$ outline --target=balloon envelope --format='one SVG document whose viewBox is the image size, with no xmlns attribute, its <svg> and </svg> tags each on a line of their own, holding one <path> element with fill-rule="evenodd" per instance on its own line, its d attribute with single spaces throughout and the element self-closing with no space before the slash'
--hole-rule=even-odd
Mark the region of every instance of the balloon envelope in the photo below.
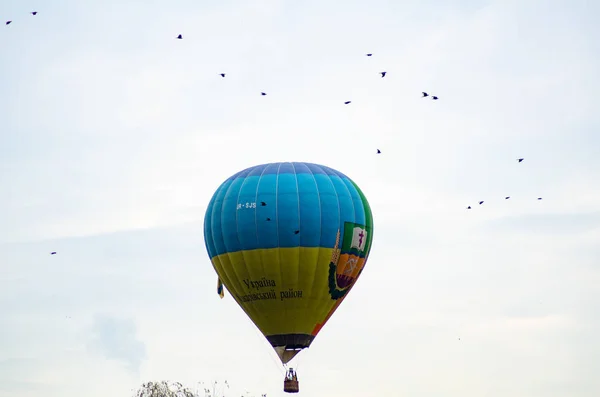
<svg viewBox="0 0 600 397">
<path fill-rule="evenodd" d="M 208 206 L 204 223 L 205 244 L 210 258 L 219 278 L 236 301 L 273 346 L 283 363 L 287 363 L 302 349 L 308 347 L 350 290 L 363 270 L 370 250 L 373 236 L 373 220 L 369 204 L 358 186 L 344 174 L 324 166 L 310 163 L 284 162 L 254 166 L 237 173 L 224 181 L 214 194 Z"/>
</svg>

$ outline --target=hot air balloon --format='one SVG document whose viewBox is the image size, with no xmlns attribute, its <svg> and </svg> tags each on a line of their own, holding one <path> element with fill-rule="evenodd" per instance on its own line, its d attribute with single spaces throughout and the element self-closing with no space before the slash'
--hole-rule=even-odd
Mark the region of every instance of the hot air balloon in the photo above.
<svg viewBox="0 0 600 397">
<path fill-rule="evenodd" d="M 282 162 L 254 166 L 239 172 L 224 181 L 214 194 L 207 208 L 204 223 L 204 238 L 209 257 L 218 276 L 218 292 L 223 297 L 223 285 L 270 343 L 284 366 L 302 350 L 309 347 L 319 332 L 347 295 L 364 269 L 370 251 L 373 235 L 373 220 L 370 207 L 363 193 L 352 180 L 340 172 L 322 165 L 298 162 Z M 290 368 L 284 381 L 284 391 L 298 393 L 299 387 L 296 373 Z"/>
</svg>

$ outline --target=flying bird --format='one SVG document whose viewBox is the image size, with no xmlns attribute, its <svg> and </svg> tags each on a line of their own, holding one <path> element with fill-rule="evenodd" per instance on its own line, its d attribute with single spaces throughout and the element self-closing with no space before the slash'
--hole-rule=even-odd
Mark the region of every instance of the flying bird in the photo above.
<svg viewBox="0 0 600 397">
<path fill-rule="evenodd" d="M 436 96 L 432 96 L 433 101 L 434 100 L 438 100 L 438 97 Z"/>
<path fill-rule="evenodd" d="M 429 94 L 425 92 L 422 92 L 423 96 L 422 94 L 422 97 L 426 97 L 430 95 Z"/>
<path fill-rule="evenodd" d="M 367 53 L 366 56 L 370 57 L 374 54 L 371 53 Z"/>
<path fill-rule="evenodd" d="M 351 103 L 351 101 L 345 101 L 344 104 L 346 104 L 346 105 Z"/>
<path fill-rule="evenodd" d="M 180 34 L 175 38 L 180 39 L 182 39 L 182 35 Z"/>
<path fill-rule="evenodd" d="M 471 209 L 473 207 L 469 206 L 468 205 L 467 209 Z"/>
<path fill-rule="evenodd" d="M 35 16 L 36 14 L 37 16 L 37 11 L 34 11 L 30 13 Z"/>
<path fill-rule="evenodd" d="M 381 153 L 380 149 L 377 149 L 377 154 L 381 154 Z"/>
<path fill-rule="evenodd" d="M 380 72 L 382 78 L 384 78 L 387 72 L 383 71 L 384 72 Z"/>
<path fill-rule="evenodd" d="M 266 221 L 271 221 L 271 218 L 266 218 Z"/>
<path fill-rule="evenodd" d="M 224 73 L 219 74 L 224 78 L 226 74 Z"/>
<path fill-rule="evenodd" d="M 261 92 L 262 97 L 263 96 L 264 96 L 268 95 L 264 92 Z"/>
<path fill-rule="evenodd" d="M 8 25 L 12 23 L 13 22 L 9 20 L 8 22 L 7 20 L 5 24 Z"/>
<path fill-rule="evenodd" d="M 511 198 L 509 197 L 511 196 L 506 196 L 505 198 L 506 200 Z"/>
<path fill-rule="evenodd" d="M 266 206 L 267 205 L 266 202 L 261 202 L 261 206 Z"/>
<path fill-rule="evenodd" d="M 50 253 L 52 255 L 56 255 L 56 252 L 54 251 Z"/>
<path fill-rule="evenodd" d="M 540 197 L 536 198 L 539 200 L 542 200 L 542 198 Z"/>
<path fill-rule="evenodd" d="M 297 230 L 293 233 L 297 235 L 298 233 L 299 235 L 299 232 L 301 231 Z"/>
<path fill-rule="evenodd" d="M 484 201 L 480 201 L 479 204 L 480 205 L 484 203 Z"/>
<path fill-rule="evenodd" d="M 523 158 L 519 158 L 518 161 L 519 163 L 523 161 L 525 159 Z"/>
</svg>

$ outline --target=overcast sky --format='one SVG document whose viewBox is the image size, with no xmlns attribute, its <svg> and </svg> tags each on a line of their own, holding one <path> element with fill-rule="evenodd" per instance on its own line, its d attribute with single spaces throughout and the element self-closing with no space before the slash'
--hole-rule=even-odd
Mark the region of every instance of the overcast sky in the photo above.
<svg viewBox="0 0 600 397">
<path fill-rule="evenodd" d="M 375 228 L 371 257 L 355 288 L 310 347 L 298 356 L 301 394 L 313 397 L 405 396 L 418 397 L 597 397 L 600 393 L 600 122 L 597 94 L 600 90 L 600 2 L 579 0 L 409 1 L 158 0 L 46 1 L 0 0 L 0 19 L 14 22 L 0 28 L 0 397 L 126 397 L 144 381 L 168 379 L 192 386 L 228 380 L 230 396 L 255 395 L 282 396 L 283 373 L 272 348 L 228 294 L 221 301 L 215 291 L 217 279 L 204 246 L 202 221 L 209 200 L 221 181 L 245 167 L 273 161 L 306 161 L 328 165 L 348 175 L 362 188 L 373 209 Z M 439 101 L 421 98 L 421 90 L 439 96 Z"/>
</svg>

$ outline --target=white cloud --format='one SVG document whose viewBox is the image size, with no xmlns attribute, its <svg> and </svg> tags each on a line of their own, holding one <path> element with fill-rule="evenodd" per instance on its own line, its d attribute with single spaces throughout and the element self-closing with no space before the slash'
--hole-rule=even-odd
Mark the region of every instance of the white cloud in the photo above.
<svg viewBox="0 0 600 397">
<path fill-rule="evenodd" d="M 113 359 L 124 362 L 129 370 L 138 373 L 140 368 L 141 363 L 146 357 L 146 351 L 144 343 L 137 339 L 135 322 L 131 319 L 121 319 L 110 316 L 102 315 L 104 316 L 96 316 L 93 327 L 93 339 L 89 342 L 88 346 L 92 351 L 100 353 L 109 359 Z"/>
</svg>

